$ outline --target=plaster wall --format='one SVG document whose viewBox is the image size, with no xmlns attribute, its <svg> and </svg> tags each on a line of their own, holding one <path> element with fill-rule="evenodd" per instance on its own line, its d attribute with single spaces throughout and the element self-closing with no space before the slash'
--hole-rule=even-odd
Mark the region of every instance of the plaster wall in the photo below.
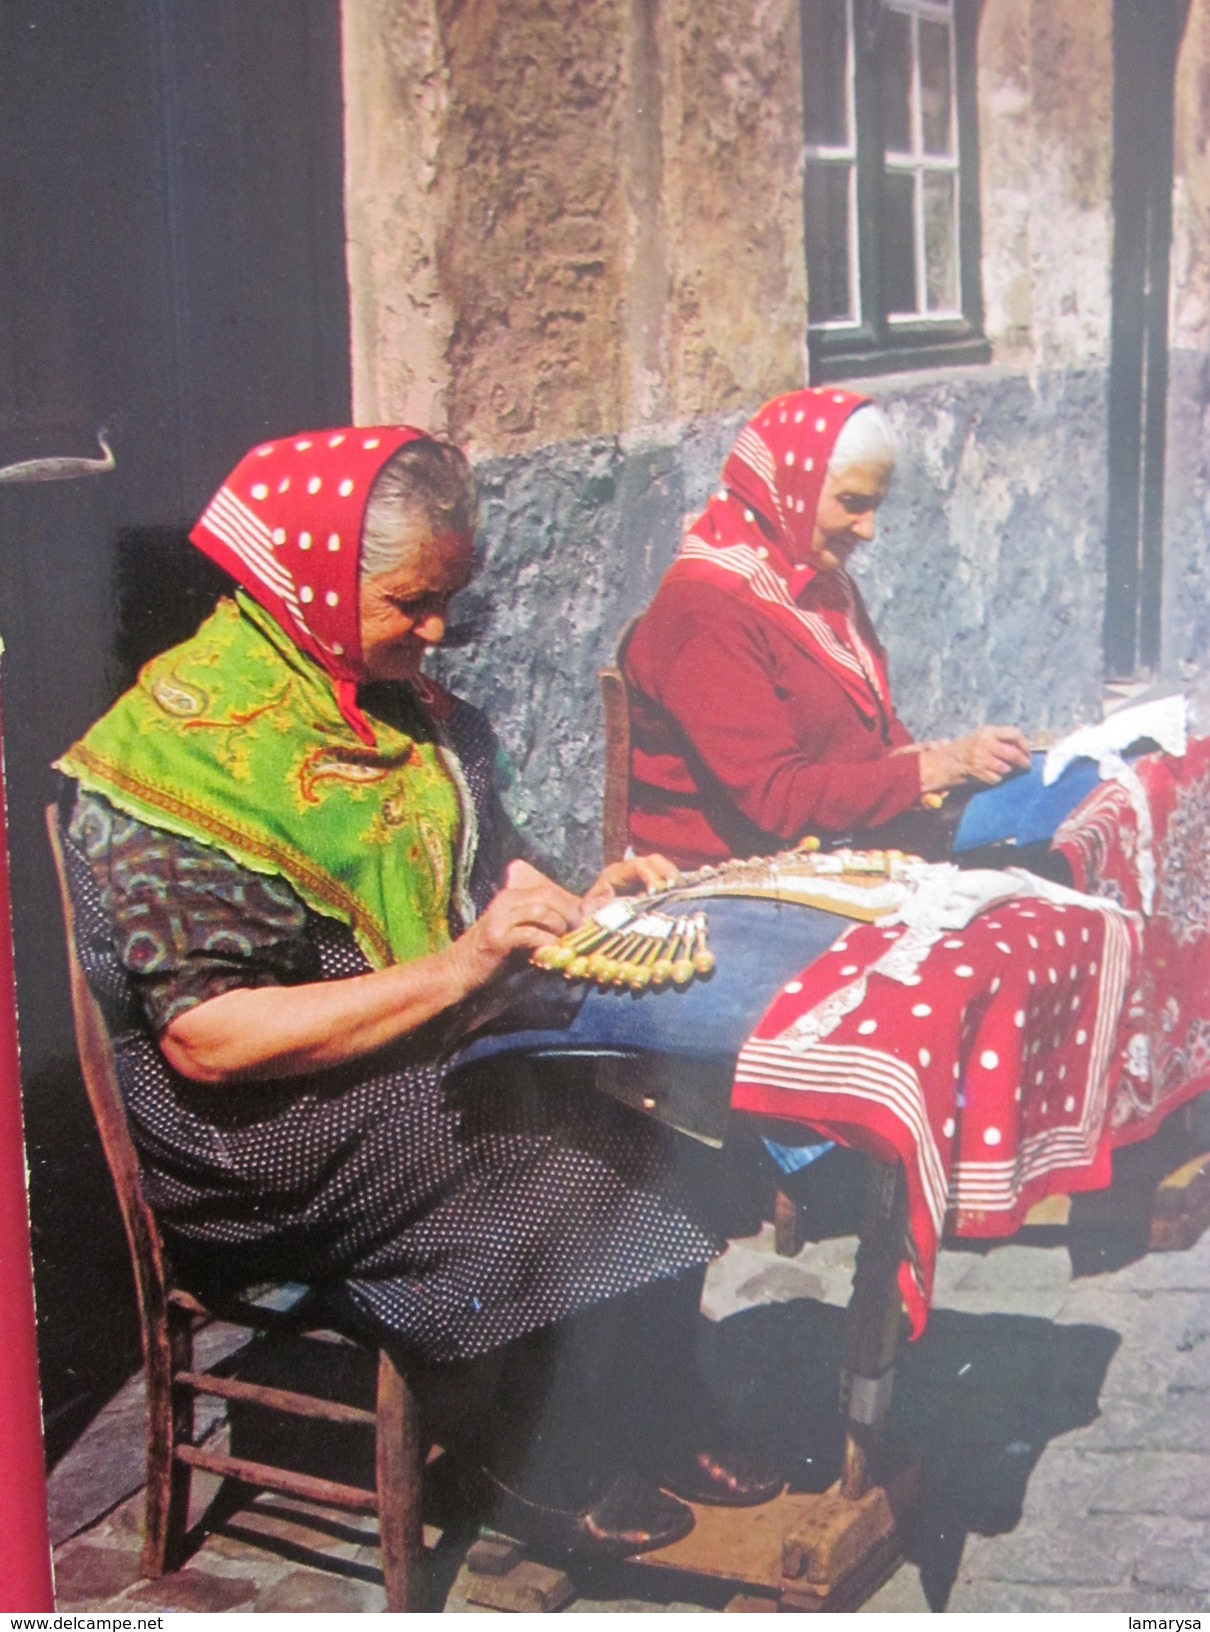
<svg viewBox="0 0 1210 1632">
<path fill-rule="evenodd" d="M 439 282 L 437 259 L 439 210 L 436 181 L 448 95 L 448 73 L 430 0 L 359 0 L 342 8 L 342 46 L 344 67 L 346 255 L 349 278 L 353 406 L 357 423 L 409 422 L 444 430 L 448 422 L 448 350 L 454 323 L 453 305 Z"/>
<path fill-rule="evenodd" d="M 783 0 L 752 0 L 742 8 L 716 0 L 404 0 L 344 0 L 354 390 L 360 418 L 411 418 L 446 431 L 478 457 L 517 453 L 584 436 L 617 434 L 745 404 L 802 381 L 805 274 L 801 212 L 801 113 L 797 9 Z"/>
<path fill-rule="evenodd" d="M 1176 99 L 1174 215 L 1171 277 L 1170 364 L 1165 485 L 1165 571 L 1162 610 L 1162 666 L 1167 676 L 1192 678 L 1210 665 L 1210 7 L 1205 0 L 1193 0 L 1178 61 Z"/>
<path fill-rule="evenodd" d="M 798 6 L 777 0 L 648 0 L 657 15 L 656 79 L 661 107 L 661 241 L 667 273 L 665 307 L 657 322 L 663 337 L 659 379 L 639 375 L 625 430 L 696 415 L 751 411 L 761 400 L 805 383 L 806 274 L 802 209 L 802 90 Z"/>
<path fill-rule="evenodd" d="M 979 29 L 978 86 L 985 323 L 997 364 L 1033 371 L 1104 365 L 1108 358 L 1110 317 L 1112 117 L 1112 0 L 986 0 Z"/>
</svg>

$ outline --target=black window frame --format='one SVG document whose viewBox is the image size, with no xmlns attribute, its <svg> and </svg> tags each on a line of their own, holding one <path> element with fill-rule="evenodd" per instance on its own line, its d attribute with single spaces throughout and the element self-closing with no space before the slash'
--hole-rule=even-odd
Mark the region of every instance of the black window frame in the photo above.
<svg viewBox="0 0 1210 1632">
<path fill-rule="evenodd" d="M 811 326 L 809 274 L 807 347 L 809 378 L 812 383 L 945 366 L 983 364 L 991 359 L 991 347 L 985 335 L 982 291 L 977 88 L 977 39 L 981 0 L 953 0 L 958 197 L 958 284 L 961 316 L 888 319 L 881 284 L 881 231 L 884 218 L 885 145 L 880 88 L 885 0 L 853 0 L 853 49 L 857 216 L 857 265 L 861 321 Z M 804 17 L 802 47 L 804 54 L 812 48 Z M 806 165 L 804 161 L 804 212 L 806 207 Z"/>
</svg>

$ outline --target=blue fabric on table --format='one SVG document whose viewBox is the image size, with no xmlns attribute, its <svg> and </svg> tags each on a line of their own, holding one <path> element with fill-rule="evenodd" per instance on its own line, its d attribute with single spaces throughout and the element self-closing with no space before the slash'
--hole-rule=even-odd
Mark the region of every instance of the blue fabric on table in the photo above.
<svg viewBox="0 0 1210 1632">
<path fill-rule="evenodd" d="M 762 1138 L 762 1144 L 780 1171 L 786 1175 L 791 1175 L 808 1167 L 835 1148 L 834 1142 L 830 1141 L 802 1146 L 790 1146 L 778 1143 L 768 1138 Z"/>
<path fill-rule="evenodd" d="M 1066 817 L 1094 790 L 1100 779 L 1095 761 L 1084 758 L 1073 761 L 1051 787 L 1043 786 L 1042 773 L 1045 754 L 1033 754 L 1031 770 L 1014 775 L 998 785 L 976 793 L 965 806 L 952 844 L 955 855 L 991 844 L 1012 843 L 1023 846 L 1049 840 Z"/>
<path fill-rule="evenodd" d="M 732 1062 L 782 985 L 799 973 L 851 926 L 853 921 L 807 906 L 736 897 L 715 897 L 692 902 L 683 910 L 705 910 L 716 967 L 709 979 L 695 979 L 687 988 L 648 989 L 641 994 L 565 980 L 560 975 L 527 969 L 510 978 L 515 998 L 510 1008 L 453 1059 L 453 1069 L 504 1053 L 657 1053 L 689 1059 Z"/>
</svg>

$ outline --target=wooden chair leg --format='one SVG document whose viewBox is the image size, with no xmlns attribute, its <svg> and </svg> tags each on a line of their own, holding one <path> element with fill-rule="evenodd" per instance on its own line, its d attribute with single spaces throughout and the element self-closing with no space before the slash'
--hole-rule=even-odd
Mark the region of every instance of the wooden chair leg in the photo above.
<svg viewBox="0 0 1210 1632">
<path fill-rule="evenodd" d="M 846 1320 L 842 1390 L 848 1418 L 841 1494 L 853 1501 L 865 1494 L 871 1483 L 870 1463 L 890 1401 L 896 1353 L 902 1321 L 902 1304 L 897 1277 L 906 1226 L 906 1184 L 899 1164 L 871 1163 L 852 1295 Z"/>
<path fill-rule="evenodd" d="M 778 1256 L 796 1257 L 804 1245 L 799 1204 L 787 1192 L 779 1188 L 776 1192 L 774 1204 L 774 1239 L 775 1251 Z"/>
<path fill-rule="evenodd" d="M 147 1391 L 147 1476 L 144 1543 L 141 1565 L 143 1575 L 153 1579 L 181 1567 L 189 1508 L 191 1469 L 173 1455 L 176 1445 L 193 1441 L 194 1399 L 192 1391 L 173 1388 L 174 1373 L 192 1369 L 192 1322 L 188 1312 L 168 1304 L 159 1318 L 148 1316 L 144 1323 L 145 1364 Z"/>
<path fill-rule="evenodd" d="M 425 1448 L 422 1436 L 419 1408 L 399 1368 L 385 1348 L 380 1351 L 377 1402 L 377 1483 L 381 1548 L 387 1611 L 418 1611 L 424 1608 L 423 1534 L 421 1512 L 421 1489 Z"/>
</svg>

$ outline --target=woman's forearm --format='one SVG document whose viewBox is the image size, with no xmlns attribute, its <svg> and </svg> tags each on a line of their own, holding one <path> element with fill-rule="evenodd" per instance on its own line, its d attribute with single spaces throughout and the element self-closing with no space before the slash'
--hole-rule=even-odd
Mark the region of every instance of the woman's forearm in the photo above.
<svg viewBox="0 0 1210 1632">
<path fill-rule="evenodd" d="M 513 956 L 546 945 L 582 921 L 580 901 L 522 861 L 509 866 L 504 884 L 480 917 L 450 946 L 424 957 L 348 979 L 286 987 L 240 988 L 212 998 L 174 1018 L 159 1042 L 168 1064 L 189 1079 L 210 1084 L 283 1077 L 318 1071 L 368 1055 L 423 1026 L 493 980 Z"/>
<path fill-rule="evenodd" d="M 240 988 L 210 999 L 176 1016 L 159 1042 L 168 1064 L 187 1078 L 209 1084 L 280 1077 L 316 1071 L 353 1060 L 395 1041 L 462 1001 L 478 982 L 460 942 L 424 958 L 347 979 L 289 987 Z"/>
</svg>

